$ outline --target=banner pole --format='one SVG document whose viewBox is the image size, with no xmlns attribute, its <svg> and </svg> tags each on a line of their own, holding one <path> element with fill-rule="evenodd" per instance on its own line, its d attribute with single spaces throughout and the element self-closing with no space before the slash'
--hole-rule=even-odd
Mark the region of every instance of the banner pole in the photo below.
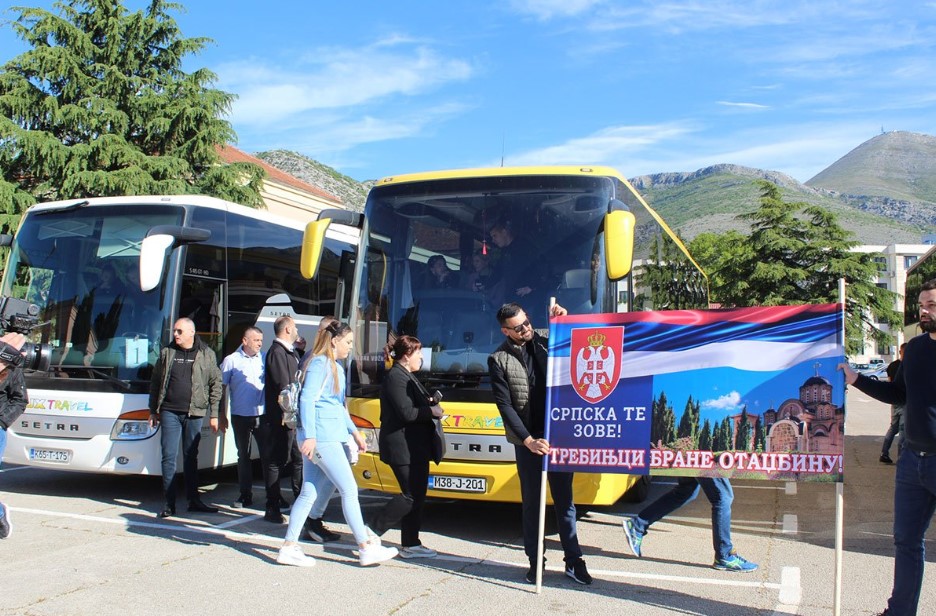
<svg viewBox="0 0 936 616">
<path fill-rule="evenodd" d="M 836 482 L 835 509 L 835 573 L 834 582 L 833 615 L 840 616 L 841 610 L 842 573 L 843 557 L 844 511 L 844 487 L 843 476 L 841 481 Z M 842 340 L 843 348 L 847 341 L 845 337 L 845 312 L 846 290 L 845 278 L 840 278 L 839 283 L 839 301 L 842 306 L 843 319 L 842 324 Z"/>
<path fill-rule="evenodd" d="M 539 512 L 537 542 L 537 550 L 535 566 L 536 570 L 536 594 L 540 594 L 542 587 L 544 546 L 545 524 L 546 499 L 548 476 L 548 457 L 544 456 L 541 475 L 541 482 L 539 498 Z M 556 303 L 555 297 L 550 297 L 549 304 L 549 317 L 550 321 L 552 317 L 552 310 Z M 546 415 L 545 429 L 547 433 L 543 436 L 548 440 L 549 425 L 548 414 L 543 410 Z M 547 374 L 550 372 L 547 368 Z"/>
</svg>

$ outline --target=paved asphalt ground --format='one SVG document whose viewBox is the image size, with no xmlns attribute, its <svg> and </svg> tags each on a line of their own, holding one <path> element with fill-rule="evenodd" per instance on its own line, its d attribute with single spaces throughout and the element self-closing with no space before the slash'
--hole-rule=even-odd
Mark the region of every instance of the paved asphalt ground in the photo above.
<svg viewBox="0 0 936 616">
<path fill-rule="evenodd" d="M 557 535 L 547 535 L 548 564 L 541 595 L 522 581 L 527 562 L 520 547 L 519 506 L 438 501 L 427 504 L 422 542 L 441 553 L 434 560 L 398 560 L 364 570 L 357 565 L 337 499 L 325 516 L 332 528 L 344 533 L 341 543 L 304 546 L 318 564 L 309 569 L 278 566 L 274 559 L 286 527 L 263 522 L 259 510 L 234 510 L 228 506 L 238 494 L 233 469 L 205 475 L 204 499 L 223 508 L 218 514 L 186 514 L 164 521 L 154 516 L 160 505 L 159 478 L 74 474 L 7 465 L 0 473 L 0 499 L 11 507 L 15 534 L 0 543 L 0 614 L 58 615 L 211 614 L 249 615 L 336 614 L 512 614 L 527 613 L 663 615 L 831 614 L 833 607 L 835 487 L 830 484 L 735 482 L 733 540 L 740 554 L 761 565 L 755 573 L 735 574 L 711 570 L 710 508 L 703 496 L 654 527 L 644 542 L 643 559 L 631 556 L 621 531 L 622 518 L 636 513 L 641 506 L 627 503 L 587 510 L 577 526 L 595 584 L 584 588 L 563 575 Z M 881 436 L 888 425 L 889 409 L 852 389 L 848 400 L 842 614 L 874 614 L 882 610 L 891 587 L 893 549 L 891 535 L 894 468 L 878 463 Z M 920 614 L 936 614 L 936 571 L 929 569 Z M 386 497 L 376 493 L 361 493 L 365 507 L 379 506 Z M 662 480 L 653 483 L 651 500 L 670 487 Z M 400 536 L 393 530 L 384 537 L 392 545 Z"/>
</svg>

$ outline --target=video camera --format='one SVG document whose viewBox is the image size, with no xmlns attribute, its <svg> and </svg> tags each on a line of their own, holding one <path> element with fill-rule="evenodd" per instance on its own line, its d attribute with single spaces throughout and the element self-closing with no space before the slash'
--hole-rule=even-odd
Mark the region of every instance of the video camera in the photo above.
<svg viewBox="0 0 936 616">
<path fill-rule="evenodd" d="M 18 298 L 0 296 L 0 330 L 6 333 L 14 332 L 28 335 L 39 323 L 39 306 Z M 47 344 L 35 343 L 27 341 L 20 350 L 16 350 L 13 346 L 0 342 L 0 360 L 15 366 L 21 366 L 25 369 L 47 371 L 51 362 L 51 346 Z"/>
</svg>

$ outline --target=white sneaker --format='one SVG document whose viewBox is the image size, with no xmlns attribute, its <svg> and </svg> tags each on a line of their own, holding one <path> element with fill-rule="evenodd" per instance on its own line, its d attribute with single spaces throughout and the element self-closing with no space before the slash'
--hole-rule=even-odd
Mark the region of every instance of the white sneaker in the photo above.
<svg viewBox="0 0 936 616">
<path fill-rule="evenodd" d="M 421 545 L 414 545 L 416 546 L 403 547 L 400 552 L 400 556 L 405 559 L 420 558 L 433 558 L 439 555 L 436 551 Z"/>
<path fill-rule="evenodd" d="M 284 545 L 279 550 L 277 558 L 277 563 L 285 565 L 304 567 L 310 567 L 316 565 L 313 557 L 306 556 L 299 545 Z"/>
<path fill-rule="evenodd" d="M 398 555 L 398 550 L 393 547 L 387 547 L 374 543 L 369 543 L 364 548 L 359 549 L 359 562 L 361 566 L 367 566 L 390 560 Z"/>
</svg>

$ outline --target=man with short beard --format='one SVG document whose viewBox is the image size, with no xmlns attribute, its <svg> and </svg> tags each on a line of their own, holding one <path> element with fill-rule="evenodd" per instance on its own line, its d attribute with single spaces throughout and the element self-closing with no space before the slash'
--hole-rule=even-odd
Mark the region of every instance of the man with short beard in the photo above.
<svg viewBox="0 0 936 616">
<path fill-rule="evenodd" d="M 925 333 L 907 342 L 902 363 L 892 381 L 878 381 L 857 373 L 847 364 L 840 364 L 839 369 L 844 370 L 846 382 L 881 402 L 904 405 L 904 445 L 898 456 L 895 488 L 894 535 L 895 548 L 894 584 L 888 607 L 881 615 L 902 616 L 916 614 L 922 586 L 925 557 L 924 538 L 936 506 L 936 377 L 936 283 L 935 279 L 923 283 L 918 300 L 921 330 Z"/>
</svg>

